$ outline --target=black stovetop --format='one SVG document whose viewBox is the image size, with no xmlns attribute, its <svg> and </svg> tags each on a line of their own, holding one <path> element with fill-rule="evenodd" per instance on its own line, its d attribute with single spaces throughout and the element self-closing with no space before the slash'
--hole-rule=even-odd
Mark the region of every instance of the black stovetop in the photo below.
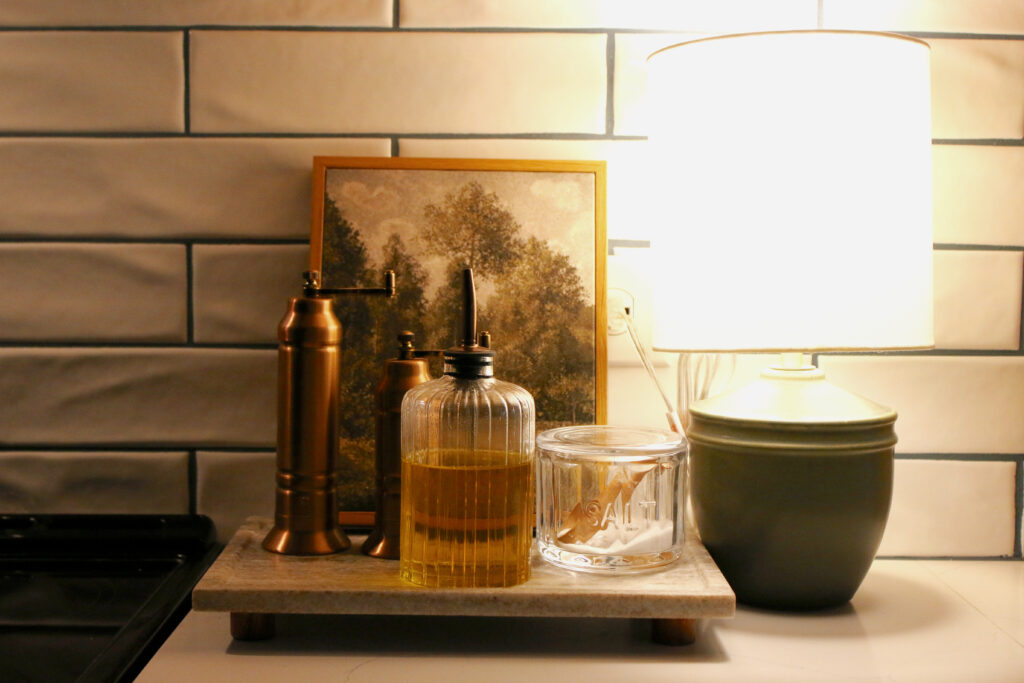
<svg viewBox="0 0 1024 683">
<path fill-rule="evenodd" d="M 188 610 L 190 591 L 218 552 L 210 519 L 199 516 L 71 515 L 0 515 L 0 681 L 23 682 L 101 681 L 105 683 L 132 680 Z"/>
</svg>

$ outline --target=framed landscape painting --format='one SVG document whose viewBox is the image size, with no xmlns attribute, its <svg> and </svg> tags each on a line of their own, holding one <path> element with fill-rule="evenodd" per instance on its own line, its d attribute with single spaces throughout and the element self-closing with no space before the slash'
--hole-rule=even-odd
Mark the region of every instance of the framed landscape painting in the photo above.
<svg viewBox="0 0 1024 683">
<path fill-rule="evenodd" d="M 562 425 L 606 422 L 605 197 L 605 162 L 445 159 L 315 157 L 314 164 L 313 219 L 309 268 L 322 271 L 324 287 L 379 286 L 382 270 L 391 269 L 397 274 L 397 295 L 392 301 L 377 297 L 338 297 L 334 306 L 343 326 L 340 422 L 340 507 L 346 511 L 370 511 L 374 505 L 374 388 L 380 380 L 384 361 L 397 355 L 397 334 L 404 329 L 415 332 L 417 348 L 443 349 L 457 344 L 461 309 L 460 270 L 471 266 L 476 279 L 479 329 L 491 332 L 496 377 L 525 387 L 536 399 L 538 431 Z M 373 513 L 348 514 L 348 523 L 369 522 Z M 442 371 L 439 364 L 431 369 L 435 378 Z"/>
</svg>

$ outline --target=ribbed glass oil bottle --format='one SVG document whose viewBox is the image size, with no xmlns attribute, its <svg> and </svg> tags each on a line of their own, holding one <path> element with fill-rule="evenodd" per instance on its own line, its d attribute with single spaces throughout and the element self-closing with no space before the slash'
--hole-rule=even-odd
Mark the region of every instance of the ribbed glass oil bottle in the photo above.
<svg viewBox="0 0 1024 683">
<path fill-rule="evenodd" d="M 432 587 L 499 587 L 520 584 L 529 578 L 532 537 L 535 411 L 532 397 L 524 388 L 494 378 L 494 354 L 487 339 L 477 340 L 472 272 L 464 271 L 464 317 L 462 345 L 444 351 L 444 376 L 409 390 L 402 404 L 402 516 L 400 570 L 402 578 L 415 584 Z"/>
</svg>

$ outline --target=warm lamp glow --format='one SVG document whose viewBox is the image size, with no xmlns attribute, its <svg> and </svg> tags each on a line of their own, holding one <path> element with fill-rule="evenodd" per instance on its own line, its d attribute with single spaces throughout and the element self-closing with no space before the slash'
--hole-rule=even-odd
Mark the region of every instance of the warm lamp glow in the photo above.
<svg viewBox="0 0 1024 683">
<path fill-rule="evenodd" d="M 653 250 L 658 259 L 653 342 L 658 350 L 821 350 L 918 348 L 932 346 L 932 277 L 929 50 L 922 41 L 880 34 L 824 31 L 797 31 L 712 38 L 666 48 L 649 58 L 652 172 L 655 192 Z"/>
</svg>

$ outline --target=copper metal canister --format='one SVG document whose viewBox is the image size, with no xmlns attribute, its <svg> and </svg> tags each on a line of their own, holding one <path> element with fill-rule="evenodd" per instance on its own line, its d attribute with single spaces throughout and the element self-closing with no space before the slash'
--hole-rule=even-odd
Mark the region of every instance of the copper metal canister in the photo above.
<svg viewBox="0 0 1024 683">
<path fill-rule="evenodd" d="M 376 413 L 376 499 L 375 526 L 360 549 L 364 554 L 383 559 L 398 559 L 400 543 L 401 473 L 401 414 L 402 400 L 408 390 L 431 379 L 425 356 L 439 355 L 441 351 L 416 351 L 413 346 L 414 336 L 412 332 L 404 331 L 398 335 L 399 353 L 397 358 L 385 361 L 383 375 L 375 393 Z"/>
<path fill-rule="evenodd" d="M 336 523 L 337 493 L 336 449 L 338 442 L 338 410 L 341 326 L 333 311 L 331 297 L 302 297 L 290 298 L 287 312 L 278 328 L 278 464 L 275 509 L 275 525 L 262 544 L 267 550 L 285 554 L 327 554 L 348 548 L 351 543 Z"/>
<path fill-rule="evenodd" d="M 275 524 L 262 543 L 267 551 L 291 555 L 321 555 L 347 549 L 352 544 L 337 523 L 337 466 L 341 324 L 332 309 L 332 296 L 340 294 L 380 294 L 393 297 L 395 290 L 394 272 L 387 271 L 383 288 L 321 289 L 319 273 L 312 271 L 305 274 L 306 282 L 302 296 L 289 299 L 287 313 L 278 326 L 277 465 L 275 504 Z"/>
</svg>

